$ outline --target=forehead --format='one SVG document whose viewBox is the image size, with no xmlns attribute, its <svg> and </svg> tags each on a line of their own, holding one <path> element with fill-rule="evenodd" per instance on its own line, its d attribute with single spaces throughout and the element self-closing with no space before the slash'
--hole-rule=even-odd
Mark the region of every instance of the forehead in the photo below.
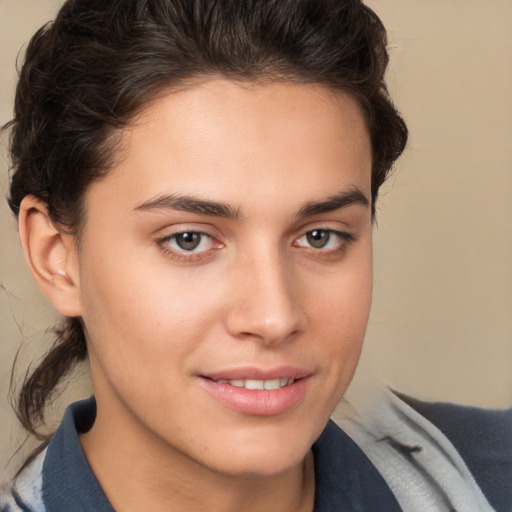
<svg viewBox="0 0 512 512">
<path fill-rule="evenodd" d="M 199 194 L 236 205 L 247 193 L 255 199 L 274 201 L 292 188 L 298 202 L 312 199 L 308 196 L 332 194 L 333 189 L 359 188 L 370 193 L 371 169 L 371 150 L 368 129 L 358 104 L 349 94 L 332 90 L 317 84 L 298 84 L 286 82 L 262 84 L 244 84 L 222 79 L 212 79 L 188 88 L 158 95 L 120 135 L 120 155 L 110 174 L 99 185 L 108 187 L 133 207 L 141 200 L 162 194 Z"/>
</svg>

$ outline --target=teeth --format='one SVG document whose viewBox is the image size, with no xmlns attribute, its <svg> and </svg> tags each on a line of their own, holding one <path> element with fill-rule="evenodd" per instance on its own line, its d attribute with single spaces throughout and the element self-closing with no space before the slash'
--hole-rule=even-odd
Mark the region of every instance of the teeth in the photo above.
<svg viewBox="0 0 512 512">
<path fill-rule="evenodd" d="M 265 382 L 260 380 L 254 380 L 248 379 L 246 380 L 245 381 L 245 387 L 246 389 L 255 390 L 263 390 Z"/>
<path fill-rule="evenodd" d="M 279 379 L 272 379 L 274 380 L 270 380 L 264 381 L 264 389 L 267 390 L 272 390 L 279 389 L 281 386 L 280 382 L 282 381 Z"/>
<path fill-rule="evenodd" d="M 227 380 L 221 379 L 217 381 L 220 384 L 229 384 L 236 387 L 244 387 L 250 390 L 276 390 L 291 384 L 295 381 L 292 377 L 289 379 L 282 379 L 260 380 L 249 379 L 243 380 Z"/>
</svg>

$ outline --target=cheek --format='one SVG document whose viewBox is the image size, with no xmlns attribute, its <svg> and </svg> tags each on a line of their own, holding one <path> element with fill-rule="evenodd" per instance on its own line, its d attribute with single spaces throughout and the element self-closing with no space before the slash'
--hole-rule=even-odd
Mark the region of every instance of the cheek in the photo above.
<svg viewBox="0 0 512 512">
<path fill-rule="evenodd" d="M 311 294 L 311 299 L 309 303 L 316 311 L 315 316 L 323 316 L 327 326 L 343 325 L 345 332 L 364 332 L 365 330 L 371 304 L 373 279 L 371 238 L 362 242 L 347 258 L 338 268 L 334 269 L 320 280 L 311 279 L 310 286 L 316 292 Z"/>
<path fill-rule="evenodd" d="M 96 353 L 103 365 L 107 365 L 110 373 L 121 366 L 126 376 L 133 371 L 138 376 L 148 368 L 155 374 L 170 371 L 167 366 L 192 351 L 213 318 L 216 305 L 211 293 L 206 291 L 200 276 L 193 280 L 186 272 L 172 272 L 167 265 L 144 259 L 136 255 L 122 258 L 109 254 L 101 258 L 88 258 L 94 264 L 83 263 L 82 286 L 83 321 L 86 327 L 91 351 Z M 116 260 L 115 266 L 108 263 Z"/>
<path fill-rule="evenodd" d="M 354 255 L 353 261 L 347 261 L 347 265 L 336 274 L 327 279 L 312 297 L 309 303 L 311 317 L 316 324 L 316 338 L 318 357 L 323 359 L 331 371 L 333 378 L 337 376 L 344 382 L 350 379 L 357 364 L 364 339 L 371 305 L 372 293 L 372 265 L 371 244 Z"/>
</svg>

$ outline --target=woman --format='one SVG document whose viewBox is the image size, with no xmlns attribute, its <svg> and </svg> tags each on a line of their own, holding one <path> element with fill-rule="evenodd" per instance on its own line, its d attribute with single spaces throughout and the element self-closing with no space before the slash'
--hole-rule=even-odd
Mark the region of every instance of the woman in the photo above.
<svg viewBox="0 0 512 512">
<path fill-rule="evenodd" d="M 18 219 L 22 244 L 32 276 L 65 320 L 54 348 L 24 384 L 17 409 L 25 427 L 34 433 L 51 391 L 74 364 L 88 357 L 95 398 L 70 406 L 56 434 L 24 468 L 4 495 L 3 510 L 318 510 L 492 510 L 459 454 L 445 436 L 400 398 L 387 393 L 367 416 L 346 406 L 337 425 L 328 420 L 352 378 L 362 345 L 371 301 L 372 271 L 372 224 L 379 187 L 406 144 L 407 129 L 388 97 L 383 78 L 387 63 L 385 31 L 377 16 L 358 1 L 292 1 L 120 0 L 113 2 L 66 1 L 54 23 L 41 29 L 30 43 L 18 85 L 11 143 L 13 172 L 9 202 Z"/>
</svg>

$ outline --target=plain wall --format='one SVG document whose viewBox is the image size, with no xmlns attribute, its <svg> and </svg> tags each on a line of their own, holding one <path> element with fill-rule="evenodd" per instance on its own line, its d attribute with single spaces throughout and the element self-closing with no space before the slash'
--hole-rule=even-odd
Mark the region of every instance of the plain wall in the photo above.
<svg viewBox="0 0 512 512">
<path fill-rule="evenodd" d="M 381 191 L 375 230 L 375 282 L 374 303 L 362 361 L 356 380 L 372 375 L 396 388 L 422 398 L 453 401 L 494 407 L 510 405 L 512 398 L 512 201 L 512 2 L 505 0 L 372 0 L 367 3 L 379 13 L 388 28 L 392 61 L 388 75 L 390 92 L 409 125 L 412 138 L 393 176 Z M 16 235 L 16 224 L 4 201 L 0 201 L 0 421 L 0 466 L 2 470 L 22 438 L 7 400 L 11 365 L 20 344 L 19 369 L 23 370 L 31 359 L 42 354 L 52 337 L 44 331 L 54 323 L 56 316 L 27 273 Z M 39 26 L 49 20 L 60 2 L 56 0 L 0 0 L 0 124 L 11 118 L 17 52 Z M 58 405 L 91 392 L 86 374 L 74 385 L 67 385 L 52 417 L 57 421 L 61 413 Z M 7 193 L 6 150 L 0 156 L 1 192 Z M 15 467 L 16 456 L 8 467 Z"/>
<path fill-rule="evenodd" d="M 426 398 L 493 406 L 510 404 L 512 400 L 512 144 L 512 2 L 505 0 L 374 0 L 367 2 L 380 14 L 389 30 L 392 61 L 388 75 L 390 91 L 409 126 L 411 137 L 407 150 L 381 196 L 376 231 L 374 307 L 367 338 L 364 362 L 396 387 Z"/>
</svg>

